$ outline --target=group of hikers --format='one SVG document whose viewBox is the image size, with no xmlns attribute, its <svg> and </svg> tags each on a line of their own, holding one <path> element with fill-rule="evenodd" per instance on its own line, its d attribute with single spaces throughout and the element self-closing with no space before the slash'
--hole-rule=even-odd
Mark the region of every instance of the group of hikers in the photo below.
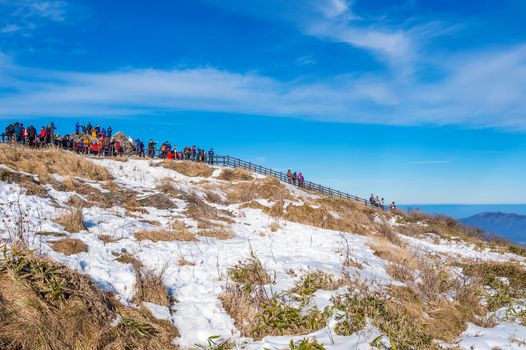
<svg viewBox="0 0 526 350">
<path fill-rule="evenodd" d="M 384 198 L 379 198 L 379 196 L 374 196 L 374 194 L 371 194 L 369 201 L 370 205 L 374 206 L 381 209 L 385 210 L 385 203 Z M 396 204 L 394 201 L 390 204 L 389 209 L 392 211 L 396 209 Z"/>
<path fill-rule="evenodd" d="M 172 146 L 167 140 L 160 146 L 158 155 L 160 159 L 177 160 L 190 160 L 196 162 L 204 162 L 210 164 L 214 164 L 214 157 L 215 153 L 212 147 L 209 149 L 208 153 L 203 149 L 196 147 L 195 145 L 191 147 L 187 146 L 181 151 L 177 151 L 177 145 Z M 147 152 L 149 157 L 153 158 L 155 155 L 156 144 L 153 140 L 149 140 Z"/>
<path fill-rule="evenodd" d="M 304 178 L 302 173 L 301 172 L 297 173 L 297 172 L 292 173 L 290 169 L 289 169 L 287 173 L 287 180 L 289 184 L 297 185 L 301 187 L 305 186 L 304 185 Z"/>
<path fill-rule="evenodd" d="M 47 126 L 43 126 L 39 134 L 33 125 L 26 129 L 22 123 L 16 122 L 8 125 L 5 130 L 3 142 L 14 142 L 35 147 L 40 147 L 46 145 L 52 145 L 81 154 L 110 157 L 114 156 L 133 155 L 137 156 L 173 160 L 189 160 L 197 162 L 205 162 L 209 164 L 214 164 L 215 151 L 211 147 L 208 152 L 195 146 L 187 146 L 181 151 L 177 151 L 177 145 L 172 146 L 167 140 L 157 150 L 157 142 L 150 140 L 146 146 L 140 139 L 128 139 L 124 136 L 113 135 L 111 125 L 106 128 L 97 125 L 93 126 L 90 122 L 83 124 L 76 122 L 75 127 L 75 134 L 67 134 L 63 136 L 55 133 L 55 127 L 53 123 Z"/>
<path fill-rule="evenodd" d="M 31 147 L 41 147 L 53 143 L 54 137 L 54 133 L 55 127 L 53 123 L 42 127 L 38 133 L 37 130 L 33 125 L 29 125 L 26 129 L 23 124 L 24 123 L 16 122 L 8 125 L 5 129 L 4 138 L 4 142 L 14 142 L 27 145 Z"/>
</svg>

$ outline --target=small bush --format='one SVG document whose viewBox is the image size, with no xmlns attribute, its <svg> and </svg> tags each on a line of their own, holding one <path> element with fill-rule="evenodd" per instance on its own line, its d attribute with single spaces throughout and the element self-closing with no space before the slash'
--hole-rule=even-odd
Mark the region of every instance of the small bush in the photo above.
<svg viewBox="0 0 526 350">
<path fill-rule="evenodd" d="M 334 290 L 338 288 L 340 284 L 336 280 L 335 282 L 334 276 L 329 273 L 324 272 L 320 271 L 314 271 L 316 272 L 311 272 L 304 276 L 297 284 L 295 288 L 290 291 L 297 294 L 301 296 L 310 296 L 319 290 Z"/>
<path fill-rule="evenodd" d="M 245 286 L 251 291 L 255 286 L 259 286 L 269 284 L 273 282 L 270 277 L 264 268 L 261 262 L 257 257 L 253 251 L 250 252 L 250 257 L 245 260 L 244 262 L 240 262 L 236 265 L 232 267 L 228 270 L 228 274 L 229 278 L 236 282 Z"/>
<path fill-rule="evenodd" d="M 272 233 L 273 232 L 277 232 L 280 228 L 281 227 L 278 221 L 272 221 L 269 226 L 269 227 Z"/>
<path fill-rule="evenodd" d="M 87 229 L 84 224 L 83 219 L 82 210 L 76 208 L 71 210 L 67 213 L 52 220 L 56 223 L 64 227 L 65 230 L 71 233 L 79 232 Z"/>
<path fill-rule="evenodd" d="M 168 295 L 167 291 L 162 280 L 163 273 L 159 274 L 149 270 L 140 269 L 137 273 L 136 284 L 136 292 L 134 298 L 135 300 L 148 302 L 164 306 L 170 306 L 170 299 Z"/>
</svg>

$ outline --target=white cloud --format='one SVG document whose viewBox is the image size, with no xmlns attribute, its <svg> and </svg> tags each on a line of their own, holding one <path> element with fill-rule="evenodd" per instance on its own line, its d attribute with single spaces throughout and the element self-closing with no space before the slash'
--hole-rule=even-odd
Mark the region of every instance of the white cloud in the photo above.
<svg viewBox="0 0 526 350">
<path fill-rule="evenodd" d="M 97 73 L 66 72 L 30 69 L 10 63 L 8 58 L 0 55 L 0 92 L 0 117 L 36 115 L 73 116 L 91 115 L 120 116 L 167 112 L 175 110 L 189 110 L 293 117 L 331 121 L 397 125 L 446 124 L 479 127 L 499 127 L 526 131 L 526 45 L 501 52 L 476 53 L 444 59 L 442 69 L 448 73 L 443 80 L 432 83 L 405 81 L 380 75 L 343 75 L 315 83 L 304 83 L 296 81 L 281 81 L 255 74 L 243 74 L 210 68 L 160 70 L 152 69 L 134 69 Z"/>
<path fill-rule="evenodd" d="M 55 22 L 61 22 L 65 20 L 66 16 L 66 10 L 68 3 L 65 1 L 40 1 L 30 1 L 27 5 L 29 10 L 33 15 L 45 18 Z"/>
</svg>

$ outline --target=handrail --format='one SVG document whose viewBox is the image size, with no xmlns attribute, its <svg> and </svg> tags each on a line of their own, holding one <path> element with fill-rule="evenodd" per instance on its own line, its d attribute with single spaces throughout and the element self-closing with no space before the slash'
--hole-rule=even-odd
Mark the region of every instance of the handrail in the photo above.
<svg viewBox="0 0 526 350">
<path fill-rule="evenodd" d="M 251 162 L 232 157 L 228 155 L 214 155 L 213 160 L 214 165 L 233 168 L 240 168 L 267 176 L 273 176 L 282 182 L 288 183 L 288 178 L 286 173 L 278 171 L 255 164 Z M 305 180 L 301 188 L 317 192 L 323 195 L 344 199 L 352 200 L 360 202 L 366 205 L 369 205 L 367 199 L 353 195 L 318 184 Z"/>
</svg>

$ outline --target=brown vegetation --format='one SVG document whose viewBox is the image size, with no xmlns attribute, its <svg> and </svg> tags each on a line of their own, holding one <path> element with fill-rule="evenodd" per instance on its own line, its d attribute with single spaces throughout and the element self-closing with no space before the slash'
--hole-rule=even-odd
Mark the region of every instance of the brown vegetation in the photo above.
<svg viewBox="0 0 526 350">
<path fill-rule="evenodd" d="M 199 227 L 198 235 L 201 236 L 205 237 L 209 237 L 221 240 L 226 240 L 231 239 L 235 237 L 235 234 L 231 228 L 226 226 L 218 225 L 214 225 L 216 226 L 210 226 L 205 228 Z"/>
<path fill-rule="evenodd" d="M 170 298 L 162 280 L 163 273 L 159 274 L 149 270 L 141 269 L 136 270 L 136 286 L 134 298 L 137 302 L 143 301 L 165 306 L 170 306 Z"/>
<path fill-rule="evenodd" d="M 293 199 L 289 189 L 276 178 L 274 177 L 267 177 L 263 179 L 257 179 L 250 182 L 245 182 L 233 183 L 223 186 L 223 190 L 227 195 L 229 203 L 245 203 L 257 199 L 266 199 L 270 201 L 278 201 L 280 200 Z"/>
<path fill-rule="evenodd" d="M 237 169 L 224 169 L 221 173 L 217 178 L 221 180 L 228 181 L 250 181 L 254 179 L 250 172 L 246 170 L 239 168 L 235 168 Z"/>
<path fill-rule="evenodd" d="M 26 252 L 12 251 L 8 257 L 0 262 L 0 283 L 3 287 L 0 291 L 0 348 L 8 350 L 53 349 L 169 349 L 178 349 L 170 342 L 179 334 L 173 325 L 157 321 L 144 310 L 126 308 L 109 295 L 103 293 L 85 277 L 56 263 L 41 259 Z M 123 316 L 117 326 L 111 325 L 118 315 Z"/>
<path fill-rule="evenodd" d="M 162 229 L 160 230 L 154 230 L 150 231 L 146 230 L 139 231 L 134 234 L 134 237 L 138 240 L 150 240 L 154 242 L 163 241 L 195 241 L 196 237 L 191 233 L 183 227 L 175 230 L 170 230 L 170 231 Z"/>
<path fill-rule="evenodd" d="M 40 182 L 36 180 L 31 176 L 12 171 L 6 169 L 0 168 L 0 181 L 8 183 L 15 183 L 26 190 L 27 195 L 33 195 L 43 197 L 47 195 L 46 189 L 42 186 Z"/>
<path fill-rule="evenodd" d="M 81 252 L 87 252 L 88 250 L 86 244 L 82 241 L 78 239 L 65 238 L 65 239 L 56 240 L 50 243 L 51 247 L 56 251 L 61 253 L 67 255 L 77 254 Z"/>
<path fill-rule="evenodd" d="M 106 168 L 95 164 L 85 158 L 70 152 L 63 151 L 56 149 L 32 149 L 6 144 L 0 144 L 0 163 L 30 173 L 41 175 L 46 175 L 55 173 L 64 176 L 77 176 L 97 181 L 106 180 L 110 180 L 111 176 Z"/>
<path fill-rule="evenodd" d="M 75 208 L 63 215 L 53 219 L 54 222 L 58 224 L 63 226 L 65 230 L 71 233 L 79 232 L 87 229 L 86 228 L 83 221 L 82 210 Z"/>
<path fill-rule="evenodd" d="M 186 176 L 191 177 L 203 177 L 207 178 L 211 176 L 215 169 L 203 163 L 198 162 L 184 161 L 179 161 L 167 160 L 159 163 L 155 166 L 160 166 L 169 169 L 174 170 Z"/>
</svg>

